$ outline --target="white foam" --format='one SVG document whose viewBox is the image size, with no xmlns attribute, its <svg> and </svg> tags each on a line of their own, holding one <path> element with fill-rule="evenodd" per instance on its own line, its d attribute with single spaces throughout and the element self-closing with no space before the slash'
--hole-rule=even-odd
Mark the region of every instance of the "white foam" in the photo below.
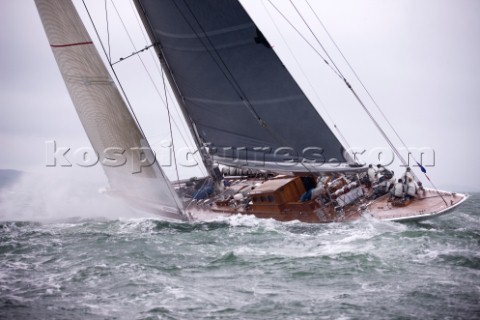
<svg viewBox="0 0 480 320">
<path fill-rule="evenodd" d="M 120 200 L 110 198 L 98 192 L 103 185 L 93 181 L 78 180 L 70 178 L 51 177 L 47 175 L 25 173 L 16 182 L 0 192 L 0 220 L 7 221 L 30 221 L 63 220 L 71 218 L 98 218 L 100 217 L 114 219 L 120 217 L 129 217 L 133 216 L 132 211 Z"/>
</svg>

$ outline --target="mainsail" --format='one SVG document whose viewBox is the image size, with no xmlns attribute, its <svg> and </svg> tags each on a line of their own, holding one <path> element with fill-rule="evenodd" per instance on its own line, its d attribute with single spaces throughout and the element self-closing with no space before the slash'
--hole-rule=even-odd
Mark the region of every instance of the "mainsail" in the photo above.
<svg viewBox="0 0 480 320">
<path fill-rule="evenodd" d="M 264 166 L 268 169 L 288 168 L 291 163 L 316 163 L 319 170 L 344 170 L 349 168 L 343 147 L 297 84 L 238 0 L 136 0 L 136 4 L 164 65 L 169 69 L 171 79 L 184 112 L 201 147 L 207 144 L 216 161 L 224 164 Z M 296 166 L 297 170 L 305 171 L 305 164 Z"/>
<path fill-rule="evenodd" d="M 184 218 L 182 211 L 183 205 L 159 165 L 154 161 L 154 157 L 142 133 L 133 118 L 104 65 L 87 32 L 72 2 L 65 0 L 35 0 L 38 10 L 54 55 L 78 114 L 93 147 L 99 155 L 99 159 L 109 180 L 112 191 L 136 203 L 141 203 L 147 210 L 153 209 L 159 214 L 174 218 Z"/>
</svg>

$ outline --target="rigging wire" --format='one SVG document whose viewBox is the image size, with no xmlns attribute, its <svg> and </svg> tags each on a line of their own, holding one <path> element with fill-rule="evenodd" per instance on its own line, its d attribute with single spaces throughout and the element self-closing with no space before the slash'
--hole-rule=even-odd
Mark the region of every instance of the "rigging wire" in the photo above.
<svg viewBox="0 0 480 320">
<path fill-rule="evenodd" d="M 110 64 L 111 64 L 111 49 L 110 38 L 109 25 L 108 8 L 108 4 L 107 0 L 104 1 L 105 7 L 105 15 L 107 31 L 107 35 L 108 53 L 107 59 Z"/>
<path fill-rule="evenodd" d="M 301 36 L 314 50 L 332 69 L 345 83 L 369 117 L 382 135 L 392 150 L 398 157 L 405 166 L 409 166 L 393 143 L 388 137 L 385 132 L 373 116 L 351 85 L 329 55 L 303 16 L 291 0 L 289 1 L 294 7 L 296 11 L 315 38 L 318 43 L 328 56 L 335 68 L 334 70 L 325 59 L 314 47 L 298 30 L 274 4 L 269 0 L 269 2 L 277 11 Z M 430 179 L 426 174 L 426 171 L 417 160 L 414 159 L 421 168 L 425 175 L 447 206 L 448 204 Z M 406 148 L 410 155 L 411 154 L 403 141 L 387 119 L 387 121 Z M 347 63 L 354 73 L 359 81 L 370 96 L 371 96 L 350 65 L 347 60 Z M 314 12 L 316 17 L 320 21 L 318 15 Z M 413 174 L 415 179 L 419 181 L 415 174 Z M 346 59 L 343 54 L 341 55 L 346 62 Z M 372 98 L 378 109 L 380 108 Z M 322 23 L 322 27 L 326 30 L 325 26 Z M 381 112 L 385 119 L 387 117 Z M 341 52 L 337 45 L 336 48 Z M 309 5 L 312 11 L 314 9 Z"/>
<path fill-rule="evenodd" d="M 166 106 L 168 114 L 168 117 L 169 127 L 172 143 L 173 154 L 175 169 L 177 177 L 177 181 L 179 181 L 180 180 L 179 175 L 177 162 L 176 158 L 175 145 L 173 135 L 172 124 L 170 110 L 167 95 L 167 90 L 166 83 L 163 71 L 162 73 L 162 78 L 166 102 Z"/>
<path fill-rule="evenodd" d="M 142 24 L 139 18 L 137 10 L 136 10 L 132 1 L 129 1 L 132 12 L 136 19 L 139 29 L 140 30 L 144 40 L 147 43 L 151 42 L 148 37 L 145 33 L 145 29 Z M 174 124 L 178 131 L 178 132 L 184 143 L 190 150 L 195 150 L 199 148 L 193 145 L 192 146 L 192 141 L 184 136 L 180 127 L 172 116 L 173 125 Z M 162 80 L 163 78 L 163 69 L 160 65 L 158 57 L 157 58 L 151 50 L 150 55 L 155 66 L 159 74 L 162 74 Z M 184 132 L 188 132 L 185 121 L 187 121 L 178 109 L 178 107 L 174 109 L 178 117 L 180 118 L 180 123 L 182 127 Z M 201 156 L 199 156 L 197 152 L 190 153 L 197 163 L 198 164 L 202 163 L 202 160 L 197 158 Z M 200 165 L 198 168 L 203 176 L 207 176 L 208 175 L 204 167 Z M 168 95 L 171 101 L 175 101 L 171 94 L 170 90 L 168 90 Z M 162 103 L 166 107 L 165 101 L 161 98 Z M 156 42 L 155 44 L 152 45 L 158 45 Z"/>
<path fill-rule="evenodd" d="M 146 140 L 146 137 L 139 123 L 135 113 L 123 87 L 114 68 L 109 64 L 112 72 L 126 101 L 128 107 L 136 123 L 142 134 L 145 138 Z M 108 61 L 108 55 L 103 42 L 101 39 L 100 35 L 91 15 L 85 2 L 85 0 L 81 0 L 84 6 L 88 16 L 91 22 L 97 37 L 104 53 Z"/>
<path fill-rule="evenodd" d="M 110 63 L 112 66 L 119 63 L 124 61 L 129 58 L 137 55 L 140 53 L 145 51 L 151 48 L 152 47 L 156 46 L 157 44 L 154 43 L 146 46 L 142 49 L 136 51 L 124 57 L 118 58 L 120 59 L 115 62 L 110 62 Z"/>
<path fill-rule="evenodd" d="M 315 87 L 310 80 L 310 78 L 306 74 L 304 70 L 290 46 L 286 40 L 280 29 L 267 8 L 264 2 L 265 1 L 261 1 L 262 4 L 269 17 L 283 41 L 289 50 L 291 54 L 297 65 L 301 71 L 318 100 L 323 111 L 326 115 L 339 135 L 343 143 L 350 149 L 352 149 L 348 142 L 345 138 L 337 125 L 326 108 L 319 95 Z"/>
<path fill-rule="evenodd" d="M 336 70 L 339 75 L 343 78 L 344 78 L 340 70 L 321 42 L 316 35 L 302 14 L 292 0 L 290 0 L 291 5 L 292 5 L 297 13 L 311 33 L 324 52 Z"/>
<path fill-rule="evenodd" d="M 110 63 L 110 68 L 114 76 L 125 99 L 128 108 L 131 113 L 133 118 L 143 137 L 148 147 L 152 150 L 148 141 L 142 129 L 134 112 L 130 102 L 122 85 L 115 70 Z M 105 55 L 108 58 L 107 52 L 99 34 L 98 30 L 95 24 L 87 6 L 85 0 L 81 0 L 84 6 L 91 23 L 93 27 L 100 44 Z M 183 204 L 178 202 L 179 200 L 173 188 L 171 185 L 168 189 L 177 204 L 178 208 L 183 208 Z M 164 179 L 168 180 L 168 179 L 162 169 L 158 170 Z M 181 209 L 179 210 L 184 212 Z"/>
<path fill-rule="evenodd" d="M 328 31 L 316 12 L 311 5 L 308 0 L 305 0 L 310 9 L 323 29 L 342 57 L 345 62 L 369 97 L 372 101 L 376 108 L 381 114 L 384 119 L 395 134 L 396 136 L 405 148 L 409 154 L 411 154 L 415 162 L 419 163 L 418 162 L 410 151 L 406 144 L 388 119 L 385 114 L 364 84 L 361 80 L 358 75 L 345 56 L 331 35 Z"/>
<path fill-rule="evenodd" d="M 342 78 L 341 74 L 333 67 L 332 66 L 327 59 L 323 57 L 321 53 L 313 46 L 309 40 L 305 38 L 301 32 L 295 26 L 278 8 L 271 0 L 267 0 L 270 4 L 283 18 L 296 32 L 317 54 L 324 62 L 328 66 L 329 66 L 338 77 Z"/>
<path fill-rule="evenodd" d="M 165 105 L 167 110 L 169 123 L 170 137 L 172 141 L 172 144 L 174 156 L 174 160 L 175 168 L 177 176 L 177 180 L 179 180 L 179 176 L 178 167 L 176 160 L 175 147 L 175 143 L 173 137 L 173 132 L 171 122 L 171 115 L 169 106 L 167 101 Z M 156 91 L 159 96 L 162 97 L 160 91 L 153 78 L 145 63 L 140 55 L 137 55 L 144 69 Z M 121 22 L 125 32 L 127 35 L 134 49 L 136 50 L 133 39 L 132 38 L 116 6 L 112 0 L 112 4 Z M 162 77 L 164 88 L 166 94 L 166 86 L 165 81 L 163 77 L 163 71 L 162 73 Z M 165 93 L 165 97 L 167 96 Z"/>
<path fill-rule="evenodd" d="M 388 137 L 377 121 L 375 119 L 359 96 L 348 81 L 340 70 L 335 66 L 335 69 L 330 66 L 334 71 L 345 83 L 364 110 L 385 139 L 392 150 L 399 158 L 406 167 L 407 164 L 397 149 Z M 298 29 L 293 26 L 293 25 L 288 19 L 278 8 L 274 6 L 271 0 L 268 0 L 271 4 L 290 25 L 299 33 Z M 309 46 L 314 47 L 303 35 L 302 38 L 306 41 Z M 302 18 L 304 22 L 313 34 L 313 30 L 308 26 L 308 24 L 305 19 Z M 313 49 L 320 57 L 326 61 L 323 57 L 318 51 L 319 50 Z M 323 46 L 315 35 L 315 39 L 319 42 L 319 44 L 323 49 Z M 301 16 L 302 13 L 296 12 Z"/>
<path fill-rule="evenodd" d="M 361 80 L 357 73 L 347 59 L 325 26 L 316 12 L 311 5 L 308 0 L 305 1 L 312 12 L 332 43 L 333 43 L 335 47 L 342 57 L 345 62 L 356 78 L 375 106 L 396 136 L 399 140 L 403 146 L 412 157 L 417 164 L 419 163 L 411 152 L 406 144 L 385 114 L 364 84 Z M 312 33 L 314 32 L 310 29 Z"/>
<path fill-rule="evenodd" d="M 172 118 L 173 122 L 179 130 L 179 132 L 182 138 L 187 146 L 190 144 L 187 142 L 174 118 Z M 200 146 L 197 146 L 197 148 L 190 148 L 190 150 L 192 150 L 197 149 L 193 153 L 189 153 L 195 158 L 195 153 L 197 153 L 197 151 L 201 151 Z M 139 21 L 138 20 L 138 16 L 134 14 L 137 19 L 137 21 L 139 24 L 142 31 L 142 36 L 143 34 L 144 39 L 146 39 L 144 32 L 144 30 L 141 26 Z M 202 174 L 207 175 L 204 171 L 202 166 L 200 166 L 200 170 Z M 155 84 L 155 83 L 151 78 L 151 80 L 157 91 L 158 93 L 158 89 Z M 146 68 L 145 67 L 146 72 L 150 77 L 150 74 Z M 153 59 L 153 61 L 155 61 L 159 60 L 158 57 Z M 124 24 L 124 28 L 129 36 L 128 29 L 127 31 Z M 204 168 L 208 170 L 205 163 L 204 164 Z M 159 68 L 156 62 L 155 64 L 158 70 Z M 131 41 L 133 46 L 135 47 L 133 44 L 131 37 L 130 40 Z M 165 106 L 165 103 L 162 99 L 162 101 Z M 132 8 L 135 13 L 136 10 Z M 170 100 L 174 101 L 174 98 Z M 185 117 L 181 116 L 179 117 L 183 118 Z M 169 93 L 169 94 L 171 98 L 170 91 Z M 177 114 L 179 114 L 178 111 L 177 109 Z M 121 20 L 122 22 L 123 24 L 123 20 Z M 183 121 L 182 124 L 184 125 Z M 162 69 L 161 66 L 160 69 Z M 131 5 L 132 7 L 132 2 Z M 199 161 L 202 162 L 204 161 Z"/>
<path fill-rule="evenodd" d="M 411 155 L 413 159 L 421 169 L 421 170 L 445 203 L 448 206 L 446 201 L 426 173 L 426 170 L 415 158 L 404 141 L 388 119 L 385 114 L 364 84 L 343 53 L 313 8 L 310 4 L 308 0 L 304 0 L 326 33 L 330 40 L 332 42 L 355 77 L 369 97 L 396 136 L 408 152 L 408 155 Z M 384 138 L 398 157 L 404 166 L 408 166 L 408 161 L 407 163 L 398 150 L 393 144 L 384 131 L 368 110 L 363 102 L 343 75 L 326 51 L 328 57 L 329 57 L 342 77 L 346 85 L 352 92 L 373 122 Z M 308 28 L 319 44 L 323 48 L 320 41 L 292 1 L 290 1 Z M 418 177 L 412 172 L 414 177 L 417 182 L 419 181 Z"/>
</svg>

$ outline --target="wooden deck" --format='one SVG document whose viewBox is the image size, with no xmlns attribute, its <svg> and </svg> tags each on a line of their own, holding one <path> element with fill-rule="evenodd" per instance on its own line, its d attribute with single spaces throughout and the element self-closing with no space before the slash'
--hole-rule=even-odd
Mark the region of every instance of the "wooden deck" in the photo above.
<svg viewBox="0 0 480 320">
<path fill-rule="evenodd" d="M 388 201 L 388 196 L 384 196 L 368 204 L 367 210 L 363 213 L 380 220 L 399 221 L 421 220 L 448 213 L 469 197 L 465 195 L 457 193 L 452 193 L 427 189 L 425 195 L 415 198 L 412 202 L 407 205 L 402 207 L 392 205 L 392 203 Z"/>
</svg>

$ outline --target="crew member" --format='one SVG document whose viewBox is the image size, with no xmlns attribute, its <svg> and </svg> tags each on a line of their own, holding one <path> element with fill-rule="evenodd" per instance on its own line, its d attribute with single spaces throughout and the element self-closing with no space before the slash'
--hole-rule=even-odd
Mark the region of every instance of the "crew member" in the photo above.
<svg viewBox="0 0 480 320">
<path fill-rule="evenodd" d="M 417 186 L 415 182 L 414 182 L 412 178 L 408 178 L 407 188 L 406 193 L 406 198 L 409 199 L 415 198 L 415 196 L 417 193 Z"/>
<path fill-rule="evenodd" d="M 408 184 L 409 180 L 410 179 L 414 180 L 413 173 L 411 172 L 411 168 L 409 167 L 407 167 L 405 172 L 404 175 L 403 180 L 405 184 Z"/>
<path fill-rule="evenodd" d="M 421 196 L 425 197 L 426 195 L 426 190 L 425 190 L 421 181 L 418 181 L 417 195 L 418 194 L 421 192 Z"/>
<path fill-rule="evenodd" d="M 377 172 L 373 167 L 371 163 L 368 168 L 367 173 L 370 184 L 371 187 L 376 180 L 377 176 Z"/>
<path fill-rule="evenodd" d="M 403 199 L 405 194 L 406 189 L 402 179 L 398 179 L 398 181 L 394 186 L 391 192 L 392 192 L 393 197 L 397 198 L 398 199 Z"/>
</svg>

